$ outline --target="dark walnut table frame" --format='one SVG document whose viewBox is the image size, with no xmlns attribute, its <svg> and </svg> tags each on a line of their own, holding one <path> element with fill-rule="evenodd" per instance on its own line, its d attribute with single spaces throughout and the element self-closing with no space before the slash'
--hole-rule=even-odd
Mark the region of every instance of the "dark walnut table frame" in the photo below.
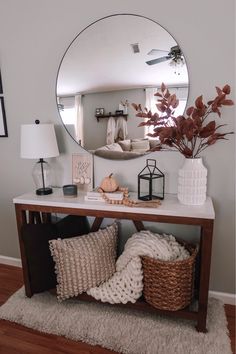
<svg viewBox="0 0 236 354">
<path fill-rule="evenodd" d="M 137 230 L 139 231 L 144 229 L 143 222 L 153 222 L 190 225 L 195 225 L 200 226 L 200 244 L 199 259 L 200 259 L 198 289 L 198 309 L 194 311 L 187 308 L 177 311 L 158 310 L 142 300 L 138 300 L 135 304 L 130 303 L 126 304 L 110 305 L 133 308 L 156 313 L 179 317 L 196 321 L 196 329 L 200 332 L 207 332 L 206 326 L 211 258 L 212 242 L 214 218 L 214 211 L 211 199 L 208 197 L 204 206 L 182 206 L 177 200 L 176 196 L 167 197 L 159 208 L 132 208 L 118 205 L 108 205 L 104 203 L 98 203 L 84 202 L 83 197 L 75 198 L 64 198 L 61 191 L 55 191 L 52 195 L 43 197 L 37 196 L 33 193 L 23 195 L 14 199 L 19 240 L 21 256 L 26 296 L 30 297 L 33 296 L 24 246 L 21 233 L 22 225 L 26 223 L 31 223 L 50 222 L 51 214 L 54 213 L 95 217 L 94 221 L 91 227 L 91 231 L 98 230 L 104 218 L 132 220 Z M 88 301 L 100 302 L 87 295 L 83 294 L 78 298 Z"/>
</svg>

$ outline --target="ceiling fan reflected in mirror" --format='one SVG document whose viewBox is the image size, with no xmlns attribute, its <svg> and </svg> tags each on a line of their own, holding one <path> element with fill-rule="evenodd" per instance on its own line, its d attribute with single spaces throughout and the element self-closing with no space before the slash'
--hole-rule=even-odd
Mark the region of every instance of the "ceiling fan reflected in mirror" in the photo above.
<svg viewBox="0 0 236 354">
<path fill-rule="evenodd" d="M 172 47 L 171 46 L 170 52 L 157 49 L 153 49 L 147 54 L 150 55 L 156 55 L 160 56 L 158 58 L 147 61 L 146 60 L 146 64 L 151 65 L 153 65 L 161 63 L 170 60 L 170 61 L 169 65 L 173 66 L 176 74 L 180 75 L 180 73 L 177 69 L 177 67 L 182 67 L 185 63 L 183 54 L 179 46 L 177 45 Z"/>
</svg>

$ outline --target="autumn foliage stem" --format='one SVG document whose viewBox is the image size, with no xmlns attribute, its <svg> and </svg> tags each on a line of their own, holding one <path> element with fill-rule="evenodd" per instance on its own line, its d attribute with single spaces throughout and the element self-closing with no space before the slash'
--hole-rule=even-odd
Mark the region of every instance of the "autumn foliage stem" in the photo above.
<svg viewBox="0 0 236 354">
<path fill-rule="evenodd" d="M 156 106 L 159 113 L 152 113 L 148 108 L 144 108 L 139 104 L 132 103 L 133 108 L 137 111 L 136 116 L 141 118 L 145 118 L 145 121 L 140 123 L 139 126 L 153 126 L 153 132 L 146 135 L 155 138 L 159 138 L 159 144 L 151 151 L 166 149 L 166 147 L 173 148 L 178 151 L 186 157 L 191 158 L 198 157 L 200 153 L 210 146 L 214 144 L 219 140 L 227 140 L 226 136 L 234 132 L 219 132 L 219 128 L 223 128 L 224 124 L 217 124 L 215 120 L 207 121 L 211 114 L 217 115 L 221 120 L 221 110 L 223 106 L 231 106 L 235 103 L 227 97 L 231 90 L 229 85 L 225 85 L 222 89 L 216 87 L 217 96 L 214 99 L 204 103 L 202 94 L 195 101 L 195 105 L 188 108 L 185 115 L 175 116 L 175 109 L 179 106 L 179 101 L 174 93 L 171 95 L 169 90 L 166 85 L 162 83 L 160 90 L 154 95 L 158 97 Z"/>
</svg>

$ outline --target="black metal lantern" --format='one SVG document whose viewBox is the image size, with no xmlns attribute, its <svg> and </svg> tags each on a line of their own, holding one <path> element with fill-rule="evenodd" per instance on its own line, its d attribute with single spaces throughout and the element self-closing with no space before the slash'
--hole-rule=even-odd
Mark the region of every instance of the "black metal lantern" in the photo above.
<svg viewBox="0 0 236 354">
<path fill-rule="evenodd" d="M 148 200 L 159 199 L 163 200 L 164 198 L 165 177 L 163 173 L 156 167 L 156 160 L 152 159 L 147 159 L 146 161 L 146 165 L 142 171 L 138 174 L 138 199 L 146 201 Z"/>
</svg>

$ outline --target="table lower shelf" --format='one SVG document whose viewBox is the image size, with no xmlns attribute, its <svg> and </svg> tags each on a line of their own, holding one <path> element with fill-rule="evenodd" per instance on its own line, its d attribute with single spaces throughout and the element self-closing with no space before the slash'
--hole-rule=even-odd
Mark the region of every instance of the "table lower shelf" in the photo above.
<svg viewBox="0 0 236 354">
<path fill-rule="evenodd" d="M 103 302 L 99 300 L 97 300 L 91 296 L 85 293 L 82 293 L 75 298 L 79 300 L 86 302 L 90 302 L 107 305 L 130 309 L 144 311 L 144 312 L 155 313 L 161 315 L 165 315 L 174 317 L 178 318 L 182 318 L 190 320 L 197 320 L 198 316 L 198 312 L 194 310 L 190 309 L 194 306 L 191 305 L 183 309 L 175 311 L 171 311 L 158 309 L 154 307 L 147 303 L 143 297 L 139 299 L 134 303 L 129 302 L 125 304 L 120 303 L 116 304 L 111 304 L 107 302 Z M 49 291 L 52 292 L 50 293 L 56 294 L 56 289 L 53 289 Z M 193 300 L 193 304 L 195 301 L 197 300 Z"/>
<path fill-rule="evenodd" d="M 176 317 L 180 317 L 182 318 L 196 320 L 197 318 L 197 311 L 190 310 L 189 306 L 184 309 L 179 310 L 175 311 L 171 311 L 158 309 L 150 305 L 142 298 L 139 299 L 134 303 L 129 302 L 125 304 L 120 303 L 118 304 L 110 304 L 106 302 L 104 302 L 104 303 L 99 300 L 94 299 L 92 296 L 88 295 L 85 293 L 81 294 L 77 297 L 77 298 L 82 301 L 91 302 L 95 302 L 101 304 L 101 303 L 112 306 L 116 306 L 124 308 L 128 308 L 137 310 L 141 310 L 147 312 L 154 313 L 171 316 Z"/>
</svg>

